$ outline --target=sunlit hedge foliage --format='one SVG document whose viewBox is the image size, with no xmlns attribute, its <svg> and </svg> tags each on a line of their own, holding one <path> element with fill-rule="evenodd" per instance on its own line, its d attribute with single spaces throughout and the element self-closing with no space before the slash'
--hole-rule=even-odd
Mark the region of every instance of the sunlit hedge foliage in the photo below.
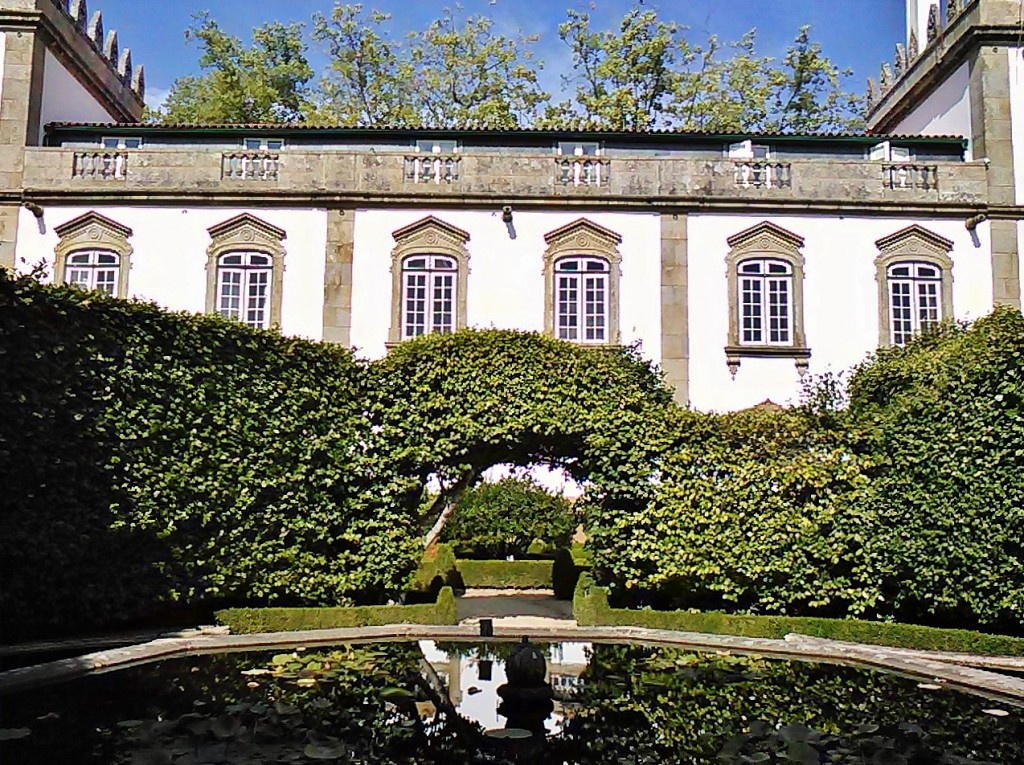
<svg viewBox="0 0 1024 765">
<path fill-rule="evenodd" d="M 594 549 L 596 570 L 617 603 L 793 615 L 853 616 L 959 627 L 981 626 L 1021 634 L 1024 621 L 1024 366 L 1024 318 L 1005 307 L 968 328 L 946 327 L 899 349 L 882 350 L 859 366 L 849 380 L 849 405 L 837 407 L 818 391 L 805 406 L 787 411 L 750 411 L 724 415 L 678 414 L 677 440 L 661 462 L 655 497 L 647 503 L 603 508 L 595 515 Z"/>
</svg>

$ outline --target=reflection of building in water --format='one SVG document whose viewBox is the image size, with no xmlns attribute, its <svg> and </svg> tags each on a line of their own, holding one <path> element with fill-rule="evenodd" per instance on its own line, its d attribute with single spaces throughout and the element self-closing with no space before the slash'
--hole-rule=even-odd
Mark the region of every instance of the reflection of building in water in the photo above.
<svg viewBox="0 0 1024 765">
<path fill-rule="evenodd" d="M 465 644 L 460 651 L 449 653 L 438 648 L 434 641 L 420 641 L 419 645 L 426 659 L 424 670 L 430 682 L 440 694 L 446 695 L 461 715 L 488 729 L 504 727 L 505 720 L 496 713 L 500 701 L 496 690 L 507 682 L 504 661 L 488 651 L 488 646 Z M 548 732 L 557 732 L 565 718 L 572 715 L 572 698 L 584 684 L 582 676 L 588 665 L 591 649 L 590 643 L 561 643 L 547 647 L 548 681 L 553 685 L 555 705 L 554 714 L 545 722 Z M 494 648 L 507 647 L 507 644 L 495 644 Z"/>
</svg>

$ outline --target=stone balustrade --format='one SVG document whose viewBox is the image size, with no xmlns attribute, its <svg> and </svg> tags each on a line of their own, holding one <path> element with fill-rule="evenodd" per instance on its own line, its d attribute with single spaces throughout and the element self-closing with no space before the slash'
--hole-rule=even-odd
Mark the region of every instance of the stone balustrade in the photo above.
<svg viewBox="0 0 1024 765">
<path fill-rule="evenodd" d="M 232 180 L 277 181 L 279 176 L 279 154 L 260 152 L 230 152 L 222 154 L 222 178 Z"/>
<path fill-rule="evenodd" d="M 404 181 L 414 183 L 450 184 L 455 181 L 459 180 L 460 166 L 460 157 L 452 155 L 432 155 L 428 156 L 406 156 L 404 162 Z"/>
<path fill-rule="evenodd" d="M 128 153 L 121 151 L 94 151 L 90 152 L 75 152 L 72 168 L 72 177 L 99 181 L 122 180 L 126 179 L 128 171 Z"/>
<path fill-rule="evenodd" d="M 834 206 L 847 202 L 868 203 L 977 206 L 987 202 L 987 181 L 983 163 L 939 162 L 924 164 L 850 160 L 804 159 L 785 161 L 739 161 L 727 158 L 618 156 L 596 160 L 519 154 L 464 154 L 457 157 L 411 157 L 403 153 L 379 153 L 290 149 L 277 154 L 234 152 L 193 147 L 86 151 L 71 148 L 33 147 L 25 151 L 24 190 L 40 196 L 65 196 L 73 176 L 75 192 L 102 195 L 115 190 L 126 199 L 155 195 L 187 201 L 191 196 L 239 195 L 239 181 L 246 181 L 246 193 L 343 200 L 385 202 L 421 197 L 426 201 L 531 199 L 536 201 L 570 199 L 628 207 L 691 201 L 726 206 L 748 202 Z M 569 161 L 569 177 L 563 175 L 563 161 Z"/>
<path fill-rule="evenodd" d="M 792 164 L 787 162 L 752 160 L 735 161 L 735 184 L 737 188 L 756 188 L 779 189 L 792 187 Z"/>
<path fill-rule="evenodd" d="M 902 190 L 909 189 L 930 191 L 938 188 L 938 169 L 936 165 L 925 164 L 901 163 L 899 164 L 888 164 L 883 167 L 883 181 L 889 189 L 898 189 Z"/>
<path fill-rule="evenodd" d="M 574 157 L 556 160 L 557 170 L 557 181 L 564 186 L 606 186 L 610 183 L 611 169 L 610 160 L 593 157 Z"/>
</svg>

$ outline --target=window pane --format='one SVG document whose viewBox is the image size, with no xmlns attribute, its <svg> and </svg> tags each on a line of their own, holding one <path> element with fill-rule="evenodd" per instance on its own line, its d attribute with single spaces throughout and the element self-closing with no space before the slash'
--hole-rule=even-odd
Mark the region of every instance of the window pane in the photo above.
<svg viewBox="0 0 1024 765">
<path fill-rule="evenodd" d="M 109 295 L 113 296 L 115 292 L 117 273 L 116 269 L 96 269 L 96 280 L 95 289 Z"/>
<path fill-rule="evenodd" d="M 241 266 L 243 262 L 243 256 L 239 254 L 227 255 L 221 257 L 220 262 L 222 265 L 229 266 Z"/>
<path fill-rule="evenodd" d="M 751 274 L 760 274 L 762 265 L 760 261 L 748 261 L 740 264 L 740 273 Z"/>
<path fill-rule="evenodd" d="M 895 281 L 890 283 L 892 330 L 892 341 L 894 345 L 904 345 L 911 338 L 913 331 L 910 291 L 910 282 Z"/>
<path fill-rule="evenodd" d="M 579 287 L 578 277 L 567 275 L 558 277 L 555 309 L 557 329 L 557 335 L 560 339 L 571 340 L 579 339 L 578 295 Z"/>
<path fill-rule="evenodd" d="M 267 149 L 270 151 L 280 151 L 283 147 L 283 140 L 268 140 L 266 143 Z"/>
<path fill-rule="evenodd" d="M 763 342 L 762 324 L 762 284 L 760 279 L 743 278 L 740 283 L 741 324 L 740 331 L 741 340 L 745 343 L 758 343 Z"/>
<path fill-rule="evenodd" d="M 68 263 L 75 264 L 88 265 L 91 259 L 91 253 L 80 253 L 71 255 L 68 258 Z"/>
<path fill-rule="evenodd" d="M 556 262 L 556 270 L 564 272 L 577 272 L 580 268 L 580 262 L 575 259 L 566 259 Z"/>
<path fill-rule="evenodd" d="M 405 317 L 405 337 L 413 337 L 425 334 L 426 330 L 426 274 L 406 274 Z"/>
<path fill-rule="evenodd" d="M 591 342 L 603 342 L 606 338 L 605 324 L 606 320 L 606 277 L 602 276 L 588 276 L 585 280 L 585 334 L 584 339 Z"/>
<path fill-rule="evenodd" d="M 261 139 L 244 139 L 244 147 L 246 150 L 257 151 L 262 148 L 262 143 Z"/>
<path fill-rule="evenodd" d="M 242 271 L 221 270 L 218 304 L 218 312 L 226 318 L 237 319 L 241 318 L 240 309 L 242 282 Z"/>
<path fill-rule="evenodd" d="M 789 328 L 789 289 L 788 280 L 780 279 L 773 279 L 768 282 L 769 292 L 769 342 L 776 344 L 785 344 L 790 341 Z"/>
</svg>

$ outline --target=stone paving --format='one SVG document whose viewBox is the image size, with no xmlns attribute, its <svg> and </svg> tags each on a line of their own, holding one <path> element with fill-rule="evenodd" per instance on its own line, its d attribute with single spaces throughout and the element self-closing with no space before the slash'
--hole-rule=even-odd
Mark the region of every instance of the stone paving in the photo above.
<svg viewBox="0 0 1024 765">
<path fill-rule="evenodd" d="M 475 625 L 482 618 L 491 618 L 496 625 L 506 628 L 569 625 L 576 626 L 573 618 L 571 601 L 555 599 L 551 590 L 519 590 L 512 594 L 507 590 L 480 590 L 469 590 L 456 600 L 460 625 Z"/>
</svg>

